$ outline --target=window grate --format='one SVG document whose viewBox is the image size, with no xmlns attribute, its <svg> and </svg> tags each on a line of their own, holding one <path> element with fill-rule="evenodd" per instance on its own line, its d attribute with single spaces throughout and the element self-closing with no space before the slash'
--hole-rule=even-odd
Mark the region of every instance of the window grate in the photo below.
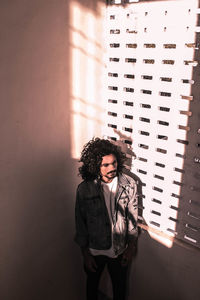
<svg viewBox="0 0 200 300">
<path fill-rule="evenodd" d="M 199 169 L 200 161 L 200 129 L 198 129 L 198 118 L 200 114 L 198 84 L 198 72 L 196 67 L 200 58 L 199 48 L 200 34 L 196 29 L 196 25 L 198 4 L 196 0 L 186 1 L 187 0 L 175 1 L 146 1 L 132 4 L 126 1 L 126 5 L 120 5 L 123 1 L 115 5 L 108 5 L 107 10 L 107 78 L 107 111 L 104 135 L 108 138 L 116 142 L 120 141 L 120 145 L 129 153 L 130 148 L 135 157 L 128 166 L 143 182 L 143 217 L 148 226 L 154 227 L 170 236 L 175 236 L 190 244 L 200 247 L 199 226 L 200 219 L 199 186 L 200 173 Z M 193 180 L 188 180 L 187 170 Z M 177 24 L 177 10 L 179 14 L 179 20 Z"/>
</svg>

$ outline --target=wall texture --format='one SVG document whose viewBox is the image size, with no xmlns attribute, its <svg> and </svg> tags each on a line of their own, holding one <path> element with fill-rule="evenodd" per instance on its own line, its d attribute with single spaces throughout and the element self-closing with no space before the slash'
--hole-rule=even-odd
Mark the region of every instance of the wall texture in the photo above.
<svg viewBox="0 0 200 300">
<path fill-rule="evenodd" d="M 0 286 L 0 298 L 6 300 L 82 299 L 84 280 L 79 249 L 73 242 L 74 230 L 74 208 L 75 188 L 80 179 L 77 176 L 77 162 L 71 158 L 71 145 L 73 140 L 71 118 L 71 62 L 69 46 L 69 16 L 70 6 L 77 1 L 57 0 L 37 0 L 31 1 L 18 0 L 14 1 L 0 1 L 0 41 L 1 45 L 0 56 L 1 124 L 0 188 L 1 192 L 0 209 Z M 88 9 L 96 16 L 96 1 L 78 1 L 83 9 Z"/>
<path fill-rule="evenodd" d="M 168 248 L 159 243 L 151 238 L 146 232 L 142 232 L 139 241 L 138 254 L 132 265 L 130 280 L 130 299 L 140 300 L 149 298 L 157 300 L 161 299 L 166 300 L 188 300 L 193 299 L 198 300 L 200 295 L 199 278 L 200 258 L 199 250 L 174 243 L 172 248 Z"/>
<path fill-rule="evenodd" d="M 99 20 L 98 1 L 37 0 L 31 1 L 22 0 L 8 1 L 0 1 L 0 41 L 1 45 L 0 56 L 1 125 L 0 188 L 1 193 L 0 210 L 0 298 L 4 300 L 62 300 L 66 299 L 75 300 L 83 299 L 84 289 L 84 277 L 79 249 L 73 242 L 74 230 L 74 205 L 75 189 L 80 179 L 77 176 L 77 160 L 72 158 L 73 128 L 72 118 L 73 106 L 72 83 L 71 36 L 72 28 L 69 23 L 72 4 L 78 4 L 82 11 L 82 19 L 87 11 Z M 150 296 L 156 300 L 160 299 L 181 300 L 197 300 L 200 293 L 198 284 L 199 274 L 199 252 L 188 249 L 175 245 L 170 249 L 166 248 L 150 238 L 147 234 L 143 233 L 140 238 L 138 255 L 132 266 L 130 281 L 130 299 L 146 300 Z M 102 33 L 99 29 L 95 34 L 95 38 L 98 42 L 98 57 L 94 57 L 96 64 L 94 69 L 99 72 L 102 50 L 99 46 L 102 42 Z M 84 50 L 88 50 L 86 44 L 84 49 L 80 49 L 82 54 L 81 63 L 86 59 Z M 82 38 L 87 37 L 87 31 L 81 31 L 77 31 Z M 95 121 L 95 133 L 99 134 L 99 123 Z M 95 101 L 92 105 L 99 104 L 98 91 L 97 89 Z M 82 115 L 82 122 L 86 116 Z M 84 99 L 79 99 L 83 104 Z"/>
<path fill-rule="evenodd" d="M 129 272 L 128 281 L 128 300 L 143 300 L 149 299 L 160 300 L 189 300 L 191 299 L 198 300 L 200 293 L 199 279 L 200 261 L 200 254 L 198 249 L 186 244 L 174 243 L 172 247 L 168 248 L 150 237 L 150 236 L 146 231 L 142 230 L 139 238 L 137 255 L 133 259 Z M 101 281 L 101 291 L 112 299 L 112 293 L 111 282 L 107 273 L 107 271 L 105 271 Z"/>
</svg>

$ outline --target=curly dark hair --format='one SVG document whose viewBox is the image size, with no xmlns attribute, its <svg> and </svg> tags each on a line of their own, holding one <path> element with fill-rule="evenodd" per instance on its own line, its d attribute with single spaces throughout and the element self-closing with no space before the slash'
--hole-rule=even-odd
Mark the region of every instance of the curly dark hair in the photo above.
<svg viewBox="0 0 200 300">
<path fill-rule="evenodd" d="M 100 174 L 100 167 L 102 160 L 103 156 L 105 156 L 111 154 L 115 155 L 115 156 L 117 160 L 117 172 L 120 173 L 124 167 L 124 163 L 126 159 L 126 155 L 121 151 L 120 147 L 115 145 L 108 140 L 104 139 L 96 138 L 91 139 L 88 143 L 84 145 L 81 155 L 80 162 L 84 163 L 83 164 L 79 169 L 79 174 L 83 179 L 84 180 L 88 181 L 89 180 L 93 180 L 98 178 Z"/>
</svg>

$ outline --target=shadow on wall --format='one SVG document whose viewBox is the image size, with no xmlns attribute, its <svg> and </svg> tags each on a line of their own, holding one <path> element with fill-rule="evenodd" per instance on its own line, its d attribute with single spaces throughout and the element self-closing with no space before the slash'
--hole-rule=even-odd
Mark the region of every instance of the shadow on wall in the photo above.
<svg viewBox="0 0 200 300">
<path fill-rule="evenodd" d="M 25 183 L 25 187 L 21 195 L 21 205 L 18 201 L 18 207 L 14 207 L 16 213 L 14 223 L 18 224 L 16 228 L 16 242 L 14 254 L 11 249 L 8 252 L 12 258 L 11 273 L 18 277 L 12 289 L 23 298 L 23 295 L 30 293 L 29 299 L 65 299 L 69 294 L 72 298 L 76 287 L 74 279 L 79 277 L 79 262 L 76 257 L 77 250 L 73 243 L 74 225 L 74 196 L 76 176 L 72 171 L 77 161 L 67 160 L 64 155 L 58 158 L 43 160 L 34 165 L 24 167 L 22 176 L 19 179 L 19 187 Z"/>
<path fill-rule="evenodd" d="M 132 144 L 127 144 L 122 141 L 126 140 L 130 140 L 132 142 L 129 137 L 117 130 L 114 130 L 114 132 L 118 135 L 119 139 L 113 141 L 115 144 L 119 146 L 126 155 L 127 159 L 125 163 L 125 166 L 124 173 L 130 176 L 131 177 L 136 181 L 137 185 L 138 204 L 138 208 L 139 222 L 144 222 L 143 217 L 143 200 L 142 185 L 142 181 L 139 176 L 138 176 L 131 171 L 133 161 L 136 157 L 136 155 L 132 146 L 130 145 Z"/>
<path fill-rule="evenodd" d="M 197 277 L 194 273 L 198 273 L 199 263 L 199 251 L 193 247 L 187 247 L 187 245 L 175 243 L 172 248 L 168 248 L 150 237 L 147 231 L 141 230 L 138 246 L 137 256 L 134 257 L 133 262 L 129 270 L 128 290 L 129 298 L 138 300 L 141 299 L 147 299 L 151 294 L 151 298 L 158 299 L 186 300 L 193 299 L 197 300 L 199 293 L 199 286 Z M 112 299 L 112 288 L 110 279 L 107 270 L 105 270 L 100 285 L 100 299 Z M 127 137 L 119 132 L 116 132 L 120 138 L 113 141 L 121 147 L 125 153 L 131 153 L 132 158 L 135 157 L 134 153 L 129 145 L 124 144 L 122 141 Z M 133 175 L 133 176 L 139 183 L 139 189 L 141 193 L 140 204 L 142 208 L 142 184 L 141 180 Z M 129 168 L 131 164 L 129 160 Z M 142 217 L 142 209 L 140 213 Z M 127 172 L 130 176 L 130 171 Z"/>
<path fill-rule="evenodd" d="M 83 294 L 83 285 L 82 262 L 79 249 L 74 242 L 74 207 L 76 186 L 79 183 L 77 161 L 71 158 L 71 140 L 72 124 L 70 124 L 71 110 L 71 79 L 69 75 L 70 66 L 69 35 L 69 4 L 75 1 L 68 1 L 40 0 L 30 1 L 17 0 L 12 2 L 1 1 L 0 5 L 2 42 L 1 53 L 2 61 L 0 73 L 2 98 L 0 111 L 2 124 L 1 129 L 1 176 L 0 180 L 1 188 L 0 246 L 1 250 L 0 261 L 2 277 L 0 281 L 0 298 L 6 300 L 18 299 L 23 300 L 65 299 L 80 300 Z M 82 8 L 89 10 L 96 15 L 98 1 L 78 1 Z"/>
<path fill-rule="evenodd" d="M 200 236 L 199 232 L 200 214 L 200 206 L 199 197 L 200 189 L 199 185 L 200 175 L 200 157 L 199 153 L 200 145 L 200 128 L 199 123 L 200 117 L 199 94 L 199 85 L 200 79 L 199 68 L 199 64 L 194 64 L 200 61 L 200 54 L 199 50 L 200 40 L 200 33 L 196 31 L 196 41 L 194 47 L 194 58 L 192 63 L 194 63 L 192 80 L 190 82 L 192 83 L 191 87 L 191 91 L 187 98 L 191 98 L 192 101 L 184 100 L 189 102 L 187 114 L 188 118 L 187 131 L 187 135 L 185 141 L 181 141 L 185 143 L 184 164 L 182 171 L 181 191 L 179 197 L 179 206 L 177 222 L 177 237 L 191 245 L 196 246 L 200 249 Z M 199 27 L 200 21 L 200 16 L 198 13 L 197 18 L 197 24 Z M 200 6 L 200 0 L 198 6 Z"/>
<path fill-rule="evenodd" d="M 157 124 L 165 126 L 172 126 L 172 131 L 164 131 L 158 127 L 158 136 L 154 135 L 155 139 L 155 145 L 160 146 L 154 149 L 157 153 L 152 152 L 152 157 L 148 157 L 149 163 L 146 164 L 148 158 L 138 158 L 143 162 L 137 170 L 144 179 L 146 175 L 147 181 L 146 195 L 147 199 L 145 202 L 147 208 L 144 212 L 146 219 L 155 233 L 163 232 L 162 238 L 166 240 L 166 245 L 170 248 L 173 244 L 174 237 L 192 245 L 199 247 L 199 231 L 198 224 L 200 219 L 198 210 L 199 206 L 198 201 L 198 195 L 200 190 L 198 187 L 199 173 L 198 168 L 200 159 L 198 153 L 199 145 L 198 136 L 200 131 L 198 127 L 199 110 L 197 101 L 191 101 L 197 99 L 198 95 L 198 88 L 199 76 L 196 68 L 199 58 L 199 33 L 195 32 L 196 40 L 194 43 L 183 43 L 183 50 L 185 51 L 186 46 L 195 53 L 195 57 L 190 62 L 189 57 L 187 61 L 182 61 L 183 65 L 190 67 L 193 72 L 193 78 L 189 79 L 189 74 L 175 73 L 174 78 L 167 79 L 181 83 L 179 89 L 177 86 L 178 94 L 174 99 L 174 102 L 169 103 L 169 106 L 180 98 L 179 102 L 170 108 L 168 107 L 162 107 L 163 111 L 173 112 L 176 105 L 176 116 L 170 113 L 168 117 L 162 116 L 162 112 L 157 113 L 163 120 L 157 120 L 157 115 L 155 112 L 155 120 L 151 120 L 152 113 L 148 115 L 149 118 L 143 117 L 137 119 L 143 122 Z M 150 140 L 141 138 L 144 143 L 139 144 L 140 137 L 136 142 L 141 149 L 149 149 Z M 124 142 L 131 145 L 133 141 L 114 129 L 114 135 L 119 135 Z M 148 131 L 154 127 L 146 127 L 147 132 L 141 131 L 139 134 L 147 137 L 153 133 Z M 186 10 L 189 14 L 193 9 L 199 25 L 199 15 L 194 7 Z M 108 111 L 108 115 L 117 117 L 117 112 Z M 117 128 L 117 124 L 107 124 L 111 128 Z M 172 93 L 166 93 L 170 98 L 174 91 L 172 88 Z M 153 91 L 145 90 L 149 96 Z M 178 120 L 176 124 L 173 122 L 172 117 Z M 151 108 L 150 104 L 144 104 L 145 107 Z M 112 88 L 117 91 L 118 87 L 108 86 Z M 139 125 L 135 123 L 136 132 Z M 152 161 L 153 153 L 156 161 Z M 136 110 L 134 118 L 138 117 Z M 167 140 L 171 142 L 167 144 L 164 144 Z M 115 85 L 119 84 L 116 78 Z M 123 121 L 116 118 L 118 122 Z M 152 186 L 150 177 L 152 175 Z M 108 100 L 114 103 L 115 100 Z M 185 123 L 189 120 L 189 125 Z M 154 148 L 151 144 L 150 149 Z M 171 114 L 171 118 L 167 119 Z M 171 168 L 167 169 L 168 165 Z M 152 163 L 156 166 L 153 167 Z"/>
<path fill-rule="evenodd" d="M 69 38 L 70 64 L 71 92 L 70 90 L 71 106 L 71 156 L 74 158 L 79 158 L 83 145 L 94 136 L 100 136 L 104 122 L 103 123 L 105 109 L 103 95 L 103 89 L 105 84 L 103 81 L 105 69 L 105 48 L 104 33 L 105 5 L 105 1 L 71 1 L 70 6 L 69 31 Z"/>
</svg>

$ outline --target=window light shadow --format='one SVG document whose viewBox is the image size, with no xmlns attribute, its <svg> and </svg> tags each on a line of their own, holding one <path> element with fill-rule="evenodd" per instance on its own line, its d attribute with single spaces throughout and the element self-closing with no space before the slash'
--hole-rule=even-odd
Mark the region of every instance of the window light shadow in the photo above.
<svg viewBox="0 0 200 300">
<path fill-rule="evenodd" d="M 71 142 L 72 146 L 71 153 L 73 158 L 79 158 L 82 147 L 86 142 L 94 136 L 101 136 L 103 125 L 103 117 L 105 113 L 103 94 L 104 82 L 104 74 L 105 66 L 104 57 L 105 55 L 104 34 L 103 30 L 105 17 L 105 1 L 87 1 L 87 8 L 85 5 L 85 1 L 70 1 L 70 18 L 69 23 L 70 39 L 69 48 L 70 46 L 71 68 L 70 74 L 71 82 L 71 87 L 70 85 L 72 103 L 71 120 L 72 127 L 71 136 Z"/>
<path fill-rule="evenodd" d="M 108 7 L 107 20 L 107 75 L 107 123 L 104 131 L 105 136 L 113 140 L 120 140 L 134 149 L 136 156 L 131 165 L 131 171 L 140 176 L 143 183 L 143 199 L 144 207 L 143 216 L 146 224 L 142 227 L 148 229 L 150 235 L 168 247 L 172 247 L 174 241 L 182 241 L 199 246 L 199 213 L 196 213 L 195 208 L 199 207 L 197 196 L 199 189 L 197 183 L 199 176 L 198 166 L 199 158 L 197 153 L 199 142 L 194 146 L 194 140 L 198 138 L 197 129 L 198 111 L 197 102 L 194 101 L 198 94 L 197 83 L 199 79 L 196 69 L 198 58 L 199 28 L 197 22 L 199 18 L 199 1 L 177 1 L 142 1 L 124 6 L 116 5 Z M 179 21 L 177 24 L 177 9 L 179 13 Z M 193 159 L 189 156 L 193 152 Z M 194 176 L 194 184 L 191 183 Z"/>
<path fill-rule="evenodd" d="M 72 126 L 71 139 L 73 158 L 79 158 L 83 144 L 94 136 L 104 136 L 118 142 L 126 152 L 128 157 L 129 171 L 140 179 L 142 188 L 141 197 L 141 208 L 143 215 L 140 226 L 148 231 L 151 237 L 171 248 L 174 242 L 185 242 L 195 246 L 199 246 L 199 217 L 198 182 L 199 178 L 198 127 L 199 110 L 196 100 L 198 93 L 198 86 L 199 76 L 197 71 L 199 34 L 198 22 L 199 16 L 199 4 L 197 0 L 185 1 L 169 0 L 171 1 L 141 1 L 137 3 L 109 6 L 105 12 L 105 1 L 99 1 L 97 6 L 90 1 L 87 8 L 79 1 L 72 1 L 70 14 L 71 84 L 70 88 L 72 103 L 71 122 Z M 177 22 L 177 11 L 179 11 L 179 22 Z M 107 15 L 106 23 L 103 19 Z"/>
</svg>

